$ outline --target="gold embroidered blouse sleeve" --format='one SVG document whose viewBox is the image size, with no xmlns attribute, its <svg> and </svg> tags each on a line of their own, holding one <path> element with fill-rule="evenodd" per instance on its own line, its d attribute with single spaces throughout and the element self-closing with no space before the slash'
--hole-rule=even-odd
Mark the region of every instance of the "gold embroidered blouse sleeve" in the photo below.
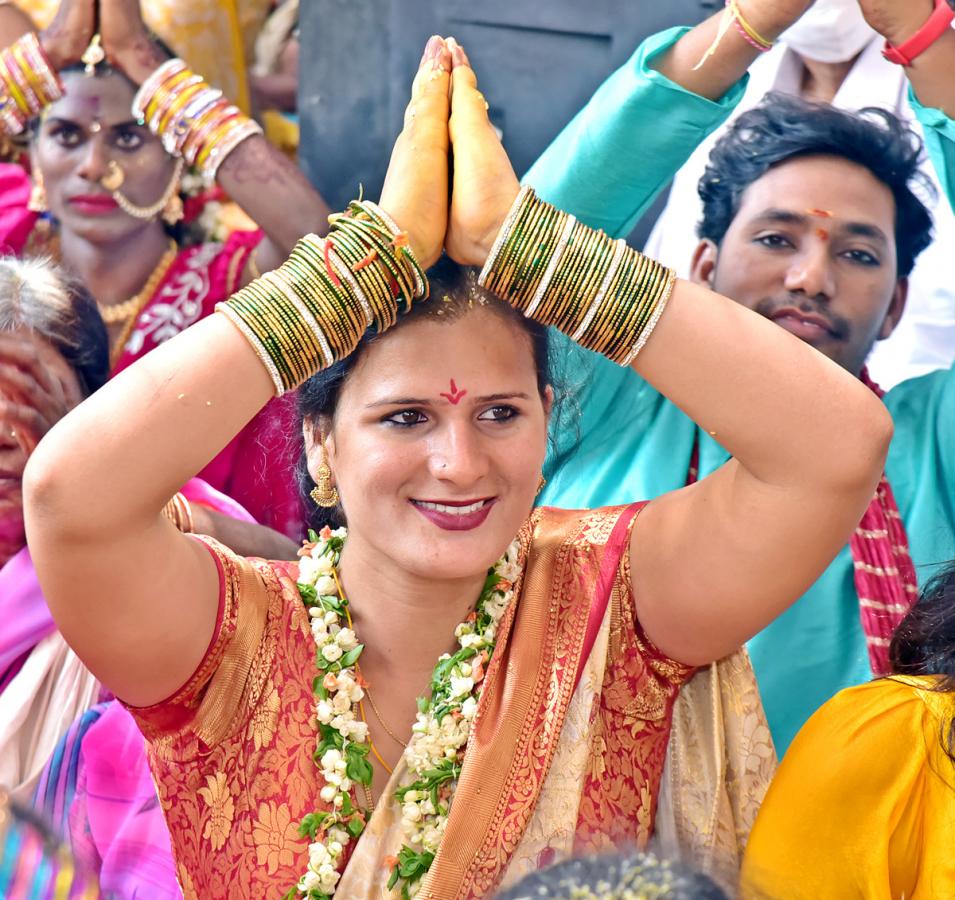
<svg viewBox="0 0 955 900">
<path fill-rule="evenodd" d="M 174 743 L 181 747 L 190 744 L 169 739 L 192 732 L 199 742 L 198 747 L 213 747 L 240 728 L 250 715 L 267 673 L 266 668 L 258 664 L 267 649 L 269 630 L 275 627 L 275 609 L 270 610 L 270 596 L 276 593 L 276 574 L 269 564 L 239 557 L 210 537 L 197 537 L 208 548 L 218 567 L 220 587 L 216 632 L 202 661 L 190 679 L 174 694 L 164 701 L 149 707 L 129 708 L 147 739 L 163 744 L 168 751 Z"/>
</svg>

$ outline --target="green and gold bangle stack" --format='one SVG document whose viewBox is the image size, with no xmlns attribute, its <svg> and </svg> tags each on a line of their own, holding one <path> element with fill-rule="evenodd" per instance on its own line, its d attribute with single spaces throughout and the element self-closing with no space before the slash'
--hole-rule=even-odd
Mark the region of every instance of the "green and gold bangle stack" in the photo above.
<svg viewBox="0 0 955 900">
<path fill-rule="evenodd" d="M 246 337 L 269 372 L 279 396 L 303 383 L 311 375 L 351 354 L 369 327 L 381 333 L 396 323 L 399 312 L 407 312 L 415 300 L 428 296 L 428 281 L 408 245 L 406 236 L 379 206 L 366 201 L 353 201 L 344 213 L 330 216 L 331 229 L 325 239 L 312 234 L 300 240 L 283 266 L 260 277 L 215 308 L 230 319 Z"/>
<path fill-rule="evenodd" d="M 588 349 L 599 352 L 620 365 L 629 365 L 643 348 L 664 310 L 675 283 L 676 273 L 601 232 L 581 224 L 575 218 L 538 199 L 530 187 L 523 186 L 508 215 L 479 278 L 479 283 L 536 321 L 557 328 Z"/>
</svg>

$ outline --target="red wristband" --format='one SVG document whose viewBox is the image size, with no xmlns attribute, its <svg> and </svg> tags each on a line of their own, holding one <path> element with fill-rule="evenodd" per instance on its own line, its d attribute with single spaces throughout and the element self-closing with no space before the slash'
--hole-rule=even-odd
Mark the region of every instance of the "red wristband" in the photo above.
<svg viewBox="0 0 955 900">
<path fill-rule="evenodd" d="M 886 41 L 883 51 L 883 56 L 890 62 L 904 66 L 910 66 L 914 60 L 924 52 L 947 31 L 955 17 L 955 8 L 949 5 L 948 0 L 936 0 L 936 5 L 932 14 L 919 31 L 912 37 L 899 46 L 894 46 Z"/>
</svg>

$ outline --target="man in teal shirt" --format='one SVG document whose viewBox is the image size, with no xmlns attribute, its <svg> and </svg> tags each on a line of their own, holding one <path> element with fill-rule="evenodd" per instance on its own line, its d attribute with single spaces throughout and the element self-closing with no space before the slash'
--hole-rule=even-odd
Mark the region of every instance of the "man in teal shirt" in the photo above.
<svg viewBox="0 0 955 900">
<path fill-rule="evenodd" d="M 907 273 L 926 227 L 904 191 L 878 165 L 847 159 L 836 140 L 780 158 L 735 195 L 719 186 L 732 174 L 733 154 L 745 159 L 747 142 L 738 139 L 710 177 L 711 207 L 729 207 L 722 227 L 715 212 L 694 259 L 694 277 L 768 316 L 858 376 L 873 341 L 889 336 L 904 307 Z M 665 77 L 657 68 L 685 31 L 673 30 L 649 39 L 622 69 L 613 75 L 524 178 L 547 200 L 616 235 L 627 235 L 655 194 L 703 138 L 723 121 L 741 94 L 744 81 L 715 102 L 689 91 Z M 557 374 L 569 382 L 580 404 L 580 424 L 557 422 L 555 449 L 542 502 L 567 507 L 591 507 L 653 496 L 684 486 L 692 467 L 704 476 L 728 459 L 716 436 L 706 434 L 634 373 L 577 348 L 555 334 Z M 852 555 L 848 544 L 808 593 L 749 645 L 777 749 L 783 752 L 808 716 L 840 689 L 872 678 Z M 895 421 L 895 435 L 886 467 L 920 583 L 955 554 L 955 371 L 942 371 L 898 385 L 884 397 Z M 955 85 L 949 98 L 937 71 L 955 66 L 955 33 L 942 39 L 910 73 L 915 91 L 910 96 L 948 200 L 955 200 L 955 122 L 940 109 L 921 105 L 919 95 L 950 113 L 955 109 Z M 784 109 L 775 120 L 760 109 L 766 131 L 786 131 Z"/>
</svg>

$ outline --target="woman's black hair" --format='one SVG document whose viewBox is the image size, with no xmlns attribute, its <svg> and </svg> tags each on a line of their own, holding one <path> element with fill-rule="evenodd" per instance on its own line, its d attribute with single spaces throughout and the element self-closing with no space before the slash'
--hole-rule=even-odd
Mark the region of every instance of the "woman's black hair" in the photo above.
<svg viewBox="0 0 955 900">
<path fill-rule="evenodd" d="M 955 563 L 951 565 L 926 584 L 919 599 L 895 631 L 889 649 L 890 664 L 894 674 L 916 676 L 940 676 L 935 691 L 955 694 Z M 955 717 L 943 725 L 943 743 L 946 752 L 955 764 Z"/>
<path fill-rule="evenodd" d="M 431 298 L 415 305 L 396 327 L 424 318 L 436 321 L 453 321 L 474 308 L 485 308 L 513 323 L 527 335 L 536 369 L 538 388 L 542 395 L 552 383 L 548 360 L 548 336 L 546 328 L 527 318 L 479 286 L 476 270 L 459 265 L 445 256 L 428 271 Z M 299 411 L 304 422 L 315 423 L 333 420 L 343 386 L 369 346 L 375 342 L 387 338 L 368 331 L 351 355 L 309 379 L 299 390 Z M 327 524 L 335 527 L 344 524 L 340 508 L 324 509 L 315 507 L 308 495 L 315 485 L 307 469 L 307 459 L 303 450 L 297 469 L 297 476 L 305 508 L 311 510 L 308 525 L 317 529 Z"/>
<path fill-rule="evenodd" d="M 838 156 L 866 168 L 892 192 L 896 207 L 895 231 L 898 277 L 909 275 L 919 254 L 931 243 L 933 234 L 932 218 L 913 186 L 931 201 L 937 192 L 919 168 L 924 148 L 920 137 L 893 114 L 883 109 L 867 108 L 855 113 L 773 92 L 759 106 L 742 114 L 715 146 L 697 190 L 703 202 L 703 217 L 698 227 L 698 236 L 720 244 L 739 210 L 744 191 L 773 167 L 796 158 L 819 155 Z"/>
<path fill-rule="evenodd" d="M 726 900 L 726 894 L 708 877 L 681 864 L 659 859 L 648 852 L 576 858 L 527 875 L 520 882 L 497 896 L 497 900 L 535 900 L 542 897 L 551 900 L 576 900 L 580 898 L 608 898 L 650 897 L 668 900 Z"/>
</svg>

